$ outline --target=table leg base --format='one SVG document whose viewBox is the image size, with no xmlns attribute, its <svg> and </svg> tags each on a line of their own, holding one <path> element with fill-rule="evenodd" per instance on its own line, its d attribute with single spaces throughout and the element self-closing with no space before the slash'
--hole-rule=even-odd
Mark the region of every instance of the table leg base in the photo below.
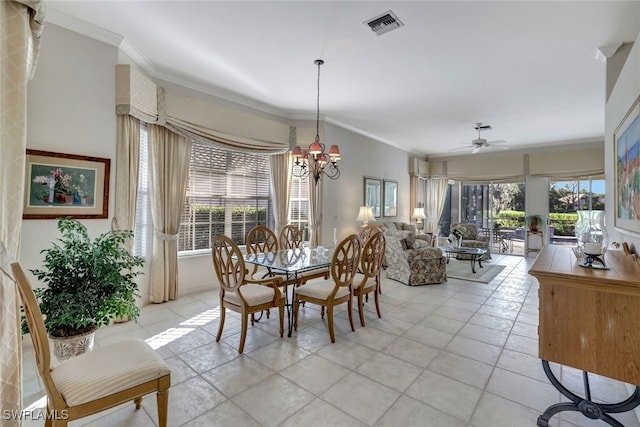
<svg viewBox="0 0 640 427">
<path fill-rule="evenodd" d="M 572 402 L 563 402 L 552 405 L 546 409 L 544 413 L 537 418 L 537 426 L 542 427 L 548 427 L 550 418 L 559 412 L 568 411 L 573 411 L 582 413 L 586 417 L 592 419 L 599 419 L 612 426 L 617 427 L 624 427 L 624 425 L 616 420 L 608 414 L 626 412 L 631 410 L 640 405 L 640 387 L 636 387 L 631 396 L 622 402 L 612 404 L 596 403 L 591 400 L 591 396 L 588 379 L 587 372 L 583 373 L 586 398 L 576 395 L 561 384 L 551 370 L 548 361 L 542 360 L 543 369 L 551 384 L 566 397 Z"/>
</svg>

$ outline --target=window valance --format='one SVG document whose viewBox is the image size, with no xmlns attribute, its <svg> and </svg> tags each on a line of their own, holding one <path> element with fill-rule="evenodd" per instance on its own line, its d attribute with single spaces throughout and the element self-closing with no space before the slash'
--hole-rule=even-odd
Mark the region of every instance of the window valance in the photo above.
<svg viewBox="0 0 640 427">
<path fill-rule="evenodd" d="M 180 93 L 174 89 L 160 87 L 131 65 L 116 65 L 116 113 L 131 115 L 149 123 L 160 125 L 191 139 L 211 143 L 235 150 L 267 154 L 283 153 L 289 149 L 289 125 L 275 120 L 217 104 L 201 98 Z"/>
</svg>

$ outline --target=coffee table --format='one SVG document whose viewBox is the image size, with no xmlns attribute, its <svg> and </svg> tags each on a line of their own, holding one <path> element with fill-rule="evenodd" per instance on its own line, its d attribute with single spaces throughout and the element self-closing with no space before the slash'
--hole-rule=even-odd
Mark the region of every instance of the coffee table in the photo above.
<svg viewBox="0 0 640 427">
<path fill-rule="evenodd" d="M 470 256 L 471 268 L 473 273 L 476 273 L 475 266 L 476 260 L 480 268 L 483 268 L 482 263 L 482 257 L 488 250 L 480 248 L 460 247 L 444 246 L 440 246 L 441 251 L 446 254 L 447 258 L 447 265 L 450 260 L 451 254 L 464 254 Z"/>
</svg>

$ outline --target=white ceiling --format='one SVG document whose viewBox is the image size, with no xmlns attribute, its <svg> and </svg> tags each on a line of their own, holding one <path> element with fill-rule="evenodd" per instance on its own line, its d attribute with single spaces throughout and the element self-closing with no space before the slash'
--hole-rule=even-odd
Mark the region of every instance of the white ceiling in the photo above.
<svg viewBox="0 0 640 427">
<path fill-rule="evenodd" d="M 315 120 L 317 69 L 313 61 L 319 57 L 326 61 L 321 70 L 320 111 L 329 121 L 421 155 L 468 154 L 472 149 L 448 152 L 477 138 L 474 122 L 491 124 L 494 129 L 483 134 L 483 138 L 507 140 L 509 148 L 603 140 L 606 63 L 596 59 L 597 47 L 635 40 L 640 30 L 640 2 L 464 1 L 98 1 L 53 1 L 48 2 L 49 21 L 112 41 L 139 62 L 151 76 L 291 118 Z M 379 37 L 363 23 L 391 9 L 405 25 Z"/>
</svg>

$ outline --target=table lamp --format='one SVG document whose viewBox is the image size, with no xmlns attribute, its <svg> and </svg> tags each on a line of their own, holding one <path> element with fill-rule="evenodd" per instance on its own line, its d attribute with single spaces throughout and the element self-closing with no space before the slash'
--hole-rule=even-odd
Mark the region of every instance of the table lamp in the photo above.
<svg viewBox="0 0 640 427">
<path fill-rule="evenodd" d="M 360 206 L 359 211 L 356 219 L 359 221 L 363 221 L 363 223 L 362 227 L 363 227 L 367 226 L 369 221 L 374 221 L 375 219 L 371 206 Z"/>
<path fill-rule="evenodd" d="M 427 217 L 424 213 L 424 209 L 422 208 L 414 208 L 413 214 L 412 217 L 417 220 L 416 221 L 416 229 L 418 230 L 422 230 L 423 228 L 423 219 Z"/>
</svg>

